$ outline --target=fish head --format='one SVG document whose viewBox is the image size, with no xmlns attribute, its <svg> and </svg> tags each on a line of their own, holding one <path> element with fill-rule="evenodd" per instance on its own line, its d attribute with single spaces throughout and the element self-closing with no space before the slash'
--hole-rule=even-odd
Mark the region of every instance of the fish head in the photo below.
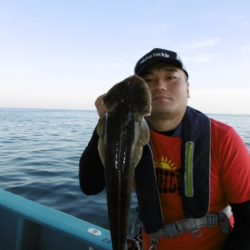
<svg viewBox="0 0 250 250">
<path fill-rule="evenodd" d="M 120 82 L 116 84 L 108 91 L 103 100 L 104 103 L 107 108 L 111 112 L 117 108 L 123 106 L 125 106 L 127 110 L 135 114 L 135 115 L 146 116 L 150 115 L 152 107 L 151 106 L 151 94 L 147 84 L 144 79 L 138 76 L 133 75 Z"/>
</svg>

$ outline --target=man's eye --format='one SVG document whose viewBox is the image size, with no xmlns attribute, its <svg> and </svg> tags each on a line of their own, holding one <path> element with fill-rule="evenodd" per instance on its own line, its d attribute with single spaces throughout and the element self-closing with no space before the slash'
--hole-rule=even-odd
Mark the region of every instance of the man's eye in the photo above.
<svg viewBox="0 0 250 250">
<path fill-rule="evenodd" d="M 170 80 L 176 80 L 177 78 L 177 77 L 173 75 L 171 75 L 167 76 L 167 79 Z"/>
<path fill-rule="evenodd" d="M 154 82 L 153 81 L 153 79 L 151 78 L 147 78 L 144 80 L 148 83 Z"/>
</svg>

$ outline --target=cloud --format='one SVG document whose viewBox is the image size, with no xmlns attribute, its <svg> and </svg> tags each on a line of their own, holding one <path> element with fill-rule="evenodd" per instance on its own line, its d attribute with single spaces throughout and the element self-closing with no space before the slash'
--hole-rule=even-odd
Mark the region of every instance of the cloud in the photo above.
<svg viewBox="0 0 250 250">
<path fill-rule="evenodd" d="M 122 62 L 114 61 L 108 61 L 103 60 L 95 63 L 91 63 L 85 62 L 87 63 L 82 63 L 80 66 L 80 68 L 87 70 L 92 70 L 90 71 L 97 70 L 106 70 L 106 68 L 110 68 L 108 69 L 113 70 L 121 69 L 125 66 L 124 65 Z"/>
<path fill-rule="evenodd" d="M 250 53 L 250 44 L 246 44 L 241 47 L 241 51 L 244 53 Z"/>
<path fill-rule="evenodd" d="M 191 89 L 191 97 L 189 101 L 189 104 L 194 107 L 207 113 L 228 114 L 250 114 L 250 101 L 249 97 L 250 93 L 250 88 L 242 89 L 221 89 L 215 88 L 217 89 L 207 89 L 203 90 Z"/>
<path fill-rule="evenodd" d="M 183 57 L 183 60 L 188 63 L 209 63 L 211 61 L 212 55 L 203 53 L 196 53 L 194 54 L 190 55 L 192 56 L 187 56 Z"/>
<path fill-rule="evenodd" d="M 185 48 L 188 49 L 198 49 L 210 47 L 215 46 L 221 42 L 222 38 L 207 38 L 209 39 L 204 39 L 196 41 L 192 43 L 186 45 Z"/>
<path fill-rule="evenodd" d="M 228 22 L 234 23 L 243 27 L 249 27 L 250 25 L 249 20 L 248 22 L 248 17 L 244 15 L 234 15 L 216 14 L 208 14 L 204 16 L 207 19 L 212 20 L 217 22 L 218 21 L 223 21 L 221 20 Z"/>
<path fill-rule="evenodd" d="M 202 63 L 203 64 L 207 64 L 216 60 L 214 59 L 220 56 L 217 52 L 210 52 L 212 48 L 218 45 L 222 40 L 222 38 L 218 37 L 213 37 L 215 38 L 211 38 L 197 39 L 197 40 L 185 45 L 184 46 L 185 53 L 185 57 L 183 57 L 183 60 L 189 63 L 193 63 L 198 64 Z"/>
</svg>

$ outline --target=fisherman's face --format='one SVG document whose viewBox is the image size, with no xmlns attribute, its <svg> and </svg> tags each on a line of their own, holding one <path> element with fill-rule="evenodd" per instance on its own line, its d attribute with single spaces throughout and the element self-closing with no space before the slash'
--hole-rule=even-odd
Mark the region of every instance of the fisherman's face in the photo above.
<svg viewBox="0 0 250 250">
<path fill-rule="evenodd" d="M 151 118 L 155 117 L 160 118 L 164 118 L 165 115 L 167 119 L 172 115 L 179 115 L 184 113 L 187 105 L 187 101 L 189 97 L 189 85 L 187 77 L 185 73 L 180 69 L 172 66 L 156 65 L 148 71 L 142 76 L 147 83 L 151 93 L 152 97 L 152 109 Z"/>
</svg>

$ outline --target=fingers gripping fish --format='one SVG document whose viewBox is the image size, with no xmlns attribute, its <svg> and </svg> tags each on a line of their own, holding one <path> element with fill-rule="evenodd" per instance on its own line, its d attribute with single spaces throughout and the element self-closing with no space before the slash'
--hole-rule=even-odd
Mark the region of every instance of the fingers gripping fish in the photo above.
<svg viewBox="0 0 250 250">
<path fill-rule="evenodd" d="M 147 85 L 141 77 L 136 76 L 132 76 L 113 86 L 104 97 L 103 101 L 108 110 L 105 116 L 100 119 L 97 127 L 97 131 L 99 135 L 98 151 L 105 169 L 105 175 L 107 198 L 109 220 L 112 243 L 114 250 L 123 250 L 126 246 L 126 239 L 128 228 L 128 220 L 132 187 L 132 182 L 134 175 L 134 170 L 141 157 L 143 145 L 147 144 L 149 140 L 149 130 L 144 117 L 150 114 L 151 110 L 151 96 Z"/>
</svg>

